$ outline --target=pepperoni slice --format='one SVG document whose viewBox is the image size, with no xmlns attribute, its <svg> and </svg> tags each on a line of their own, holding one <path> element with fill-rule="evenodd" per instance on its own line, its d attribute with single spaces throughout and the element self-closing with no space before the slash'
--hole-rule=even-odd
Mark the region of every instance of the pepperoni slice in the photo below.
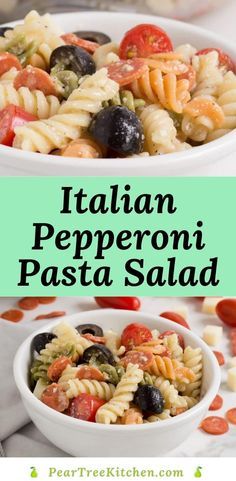
<svg viewBox="0 0 236 481">
<path fill-rule="evenodd" d="M 95 343 L 101 344 L 105 344 L 106 342 L 106 341 L 105 337 L 103 337 L 95 336 L 89 333 L 85 333 L 87 334 L 82 335 L 82 337 Z"/>
<path fill-rule="evenodd" d="M 50 304 L 54 302 L 55 302 L 56 298 L 57 297 L 38 297 L 39 304 Z"/>
<path fill-rule="evenodd" d="M 22 71 L 22 67 L 17 57 L 10 53 L 6 52 L 2 52 L 1 54 L 0 52 L 0 76 L 7 72 L 12 68 L 15 68 L 20 71 L 21 69 Z"/>
<path fill-rule="evenodd" d="M 235 425 L 236 425 L 236 408 L 233 408 L 229 410 L 226 413 L 226 417 L 229 422 Z"/>
<path fill-rule="evenodd" d="M 228 71 L 233 71 L 235 74 L 236 68 L 236 67 L 235 63 L 230 56 L 221 49 L 219 48 L 208 48 L 198 51 L 196 55 L 204 55 L 208 53 L 213 51 L 217 51 L 219 55 L 219 62 L 220 66 L 225 68 Z"/>
<path fill-rule="evenodd" d="M 184 339 L 182 335 L 175 332 L 175 331 L 168 330 L 166 331 L 165 331 L 161 334 L 159 335 L 159 339 L 163 339 L 168 336 L 175 334 L 177 334 L 178 338 L 179 344 L 182 348 L 183 349 L 185 348 L 185 344 Z"/>
<path fill-rule="evenodd" d="M 48 406 L 55 410 L 59 412 L 64 412 L 69 406 L 69 401 L 66 395 L 66 394 L 61 386 L 55 383 L 53 383 L 44 390 L 41 397 L 41 401 Z"/>
<path fill-rule="evenodd" d="M 21 87 L 26 87 L 30 90 L 39 90 L 46 95 L 51 95 L 58 96 L 58 91 L 56 87 L 55 82 L 49 74 L 43 70 L 39 68 L 31 66 L 27 66 L 27 67 L 19 72 L 14 81 L 14 86 L 17 90 Z"/>
<path fill-rule="evenodd" d="M 159 27 L 155 25 L 151 24 L 139 24 L 127 32 L 121 42 L 119 52 L 120 58 L 124 59 L 128 59 L 136 57 L 141 57 L 145 58 L 149 57 L 153 54 L 163 52 L 168 52 L 173 51 L 173 46 L 171 40 L 165 31 Z"/>
<path fill-rule="evenodd" d="M 130 323 L 123 331 L 121 337 L 121 345 L 125 346 L 126 350 L 131 350 L 137 346 L 144 343 L 152 340 L 152 334 L 150 330 L 146 325 L 138 323 Z"/>
<path fill-rule="evenodd" d="M 64 316 L 67 313 L 64 311 L 52 311 L 52 312 L 45 314 L 39 315 L 35 317 L 35 320 L 37 320 L 50 319 Z"/>
<path fill-rule="evenodd" d="M 209 408 L 210 411 L 215 411 L 221 409 L 221 408 L 223 405 L 223 399 L 220 395 L 216 395 L 216 396 L 212 402 Z"/>
<path fill-rule="evenodd" d="M 109 78 L 115 81 L 121 86 L 127 85 L 135 80 L 139 78 L 148 70 L 148 66 L 145 64 L 144 59 L 136 58 L 131 60 L 121 60 L 117 62 L 112 63 L 107 66 L 108 74 Z"/>
<path fill-rule="evenodd" d="M 161 312 L 160 316 L 172 321 L 187 328 L 188 329 L 190 329 L 190 327 L 186 321 L 181 315 L 176 313 L 172 311 L 166 311 L 162 313 Z"/>
<path fill-rule="evenodd" d="M 68 357 L 62 356 L 59 358 L 54 360 L 52 364 L 49 367 L 47 373 L 49 379 L 54 382 L 58 381 L 58 380 L 61 376 L 63 372 L 66 368 L 67 366 L 72 364 L 72 361 Z"/>
<path fill-rule="evenodd" d="M 92 366 L 80 366 L 77 372 L 76 377 L 78 379 L 88 379 L 100 381 L 104 381 L 104 376 L 102 372 L 96 367 Z"/>
<path fill-rule="evenodd" d="M 218 351 L 213 351 L 214 354 L 220 366 L 223 366 L 225 363 L 225 359 L 223 353 Z"/>
<path fill-rule="evenodd" d="M 61 36 L 61 37 L 67 45 L 71 45 L 78 46 L 81 48 L 82 48 L 88 52 L 93 54 L 100 45 L 98 43 L 91 41 L 86 40 L 81 38 L 75 34 L 71 33 L 69 33 Z"/>
<path fill-rule="evenodd" d="M 151 351 L 145 350 L 143 351 L 130 351 L 122 358 L 121 363 L 125 368 L 127 367 L 129 363 L 133 364 L 137 364 L 139 368 L 144 370 L 148 368 L 152 363 L 154 359 L 154 357 Z"/>
<path fill-rule="evenodd" d="M 215 416 L 212 416 L 205 418 L 202 422 L 200 426 L 202 430 L 209 434 L 215 435 L 219 435 L 224 434 L 229 431 L 229 427 L 227 422 L 224 418 Z"/>
<path fill-rule="evenodd" d="M 18 322 L 19 322 L 23 319 L 24 315 L 24 314 L 21 310 L 15 309 L 10 309 L 2 313 L 0 317 L 6 320 L 17 323 Z"/>
<path fill-rule="evenodd" d="M 32 310 L 38 307 L 39 303 L 39 302 L 37 297 L 24 297 L 18 301 L 18 305 L 21 309 L 26 310 Z"/>
</svg>

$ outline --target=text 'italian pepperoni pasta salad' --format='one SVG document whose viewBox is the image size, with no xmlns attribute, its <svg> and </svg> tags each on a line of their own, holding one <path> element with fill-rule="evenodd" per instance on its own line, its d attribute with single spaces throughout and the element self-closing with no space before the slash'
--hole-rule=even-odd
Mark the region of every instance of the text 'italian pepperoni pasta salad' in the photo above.
<svg viewBox="0 0 236 481">
<path fill-rule="evenodd" d="M 236 128 L 236 85 L 235 64 L 232 58 L 216 45 L 206 45 L 200 51 L 195 45 L 185 44 L 174 45 L 171 35 L 155 24 L 139 24 L 130 29 L 117 44 L 107 35 L 101 32 L 79 31 L 66 34 L 60 30 L 49 15 L 40 16 L 35 10 L 27 15 L 22 23 L 15 26 L 0 28 L 0 143 L 24 151 L 68 157 L 91 159 L 108 158 L 123 158 L 139 156 L 153 156 L 184 151 L 210 142 L 223 136 Z"/>
<path fill-rule="evenodd" d="M 34 358 L 30 370 L 31 386 L 36 397 L 49 407 L 68 416 L 82 420 L 105 424 L 117 424 L 124 425 L 150 423 L 169 419 L 187 411 L 197 404 L 200 399 L 202 381 L 203 359 L 202 349 L 185 346 L 184 338 L 173 331 L 160 332 L 149 329 L 146 325 L 139 323 L 132 323 L 126 326 L 121 334 L 111 330 L 104 332 L 102 328 L 95 324 L 81 324 L 74 328 L 66 323 L 61 323 L 54 328 L 52 333 L 47 332 L 36 335 L 32 342 L 32 351 Z"/>
</svg>

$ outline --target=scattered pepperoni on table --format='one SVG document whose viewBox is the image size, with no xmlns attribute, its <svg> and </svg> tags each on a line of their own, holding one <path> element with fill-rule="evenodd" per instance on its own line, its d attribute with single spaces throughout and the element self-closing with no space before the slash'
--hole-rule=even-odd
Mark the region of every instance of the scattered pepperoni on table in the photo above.
<svg viewBox="0 0 236 481">
<path fill-rule="evenodd" d="M 38 298 L 36 297 L 24 297 L 18 301 L 18 305 L 21 309 L 26 310 L 33 310 L 37 308 L 39 304 Z"/>
<path fill-rule="evenodd" d="M 216 435 L 220 435 L 224 434 L 228 432 L 229 428 L 227 421 L 224 418 L 215 416 L 211 416 L 204 419 L 201 424 L 200 427 L 202 430 L 209 434 Z"/>
<path fill-rule="evenodd" d="M 50 304 L 54 302 L 55 302 L 56 298 L 57 297 L 38 297 L 39 304 Z"/>
<path fill-rule="evenodd" d="M 49 407 L 59 412 L 63 412 L 67 409 L 69 405 L 69 401 L 66 395 L 66 394 L 61 386 L 55 383 L 53 383 L 44 390 L 41 397 L 41 401 Z"/>
<path fill-rule="evenodd" d="M 0 111 L 0 144 L 8 146 L 12 146 L 15 137 L 15 133 L 14 131 L 15 127 L 21 126 L 31 121 L 37 120 L 37 117 L 25 111 L 23 108 L 11 104 L 6 107 Z"/>
<path fill-rule="evenodd" d="M 39 90 L 47 96 L 51 95 L 58 96 L 58 90 L 52 77 L 48 73 L 41 69 L 36 67 L 28 66 L 19 72 L 16 77 L 13 84 L 15 89 L 17 90 L 22 87 L 26 87 L 30 90 Z"/>
<path fill-rule="evenodd" d="M 68 410 L 67 411 L 68 415 L 77 419 L 93 422 L 95 422 L 95 417 L 97 410 L 106 402 L 95 396 L 84 393 L 74 398 L 71 402 Z"/>
<path fill-rule="evenodd" d="M 220 366 L 223 366 L 225 363 L 225 359 L 223 353 L 219 351 L 213 351 L 214 354 Z"/>
<path fill-rule="evenodd" d="M 153 362 L 154 360 L 154 356 L 151 351 L 144 351 L 146 350 L 141 351 L 137 351 L 133 350 L 126 353 L 126 355 L 121 359 L 121 363 L 126 369 L 129 363 L 133 364 L 138 365 L 139 368 L 144 370 L 148 368 Z"/>
<path fill-rule="evenodd" d="M 130 323 L 123 331 L 121 337 L 121 345 L 125 346 L 126 350 L 130 350 L 134 348 L 139 345 L 152 340 L 152 334 L 149 328 L 146 326 L 142 324 L 136 323 Z"/>
<path fill-rule="evenodd" d="M 172 311 L 166 311 L 162 313 L 161 312 L 160 316 L 167 319 L 172 321 L 187 328 L 188 329 L 190 329 L 190 327 L 185 319 L 179 314 Z"/>
<path fill-rule="evenodd" d="M 210 411 L 215 411 L 221 409 L 221 408 L 223 405 L 223 399 L 220 395 L 216 395 L 209 408 Z"/>
<path fill-rule="evenodd" d="M 22 67 L 17 57 L 14 55 L 10 53 L 6 52 L 1 52 L 0 55 L 0 76 L 7 72 L 13 68 L 17 69 L 19 72 L 22 68 Z"/>
<path fill-rule="evenodd" d="M 141 57 L 146 58 L 155 53 L 166 52 L 173 51 L 173 45 L 169 37 L 165 31 L 159 27 L 155 25 L 149 24 L 140 24 L 129 30 L 125 35 L 121 42 L 119 50 L 119 55 L 121 59 L 130 59 L 136 57 Z"/>
<path fill-rule="evenodd" d="M 61 37 L 67 45 L 72 45 L 77 46 L 84 49 L 85 50 L 89 53 L 93 54 L 100 45 L 98 43 L 81 38 L 75 34 L 71 33 L 68 33 L 61 36 Z"/>
<path fill-rule="evenodd" d="M 148 67 L 142 59 L 137 58 L 129 60 L 122 60 L 112 63 L 107 66 L 108 74 L 109 78 L 115 81 L 121 86 L 127 85 L 140 78 L 144 73 L 148 71 Z"/>
<path fill-rule="evenodd" d="M 225 68 L 228 71 L 232 70 L 235 74 L 236 68 L 236 67 L 235 63 L 229 55 L 225 53 L 222 49 L 218 48 L 206 48 L 199 51 L 198 51 L 196 55 L 205 55 L 209 53 L 209 52 L 216 51 L 219 55 L 219 62 L 220 66 Z"/>
<path fill-rule="evenodd" d="M 55 359 L 49 367 L 47 373 L 49 379 L 54 382 L 58 381 L 58 380 L 61 376 L 63 372 L 66 368 L 67 366 L 72 365 L 72 362 L 70 358 L 63 356 L 62 356 L 57 359 Z"/>
<path fill-rule="evenodd" d="M 23 319 L 24 315 L 24 314 L 21 310 L 15 309 L 10 309 L 2 313 L 0 317 L 6 320 L 17 323 L 18 322 L 19 322 Z"/>
<path fill-rule="evenodd" d="M 67 313 L 64 311 L 52 311 L 52 312 L 45 314 L 43 314 L 36 316 L 34 320 L 36 320 L 51 319 L 64 316 Z"/>
<path fill-rule="evenodd" d="M 236 425 L 236 408 L 232 408 L 226 412 L 226 417 L 229 423 L 230 422 L 232 424 Z"/>
<path fill-rule="evenodd" d="M 223 322 L 229 327 L 236 327 L 236 298 L 225 298 L 227 299 L 222 299 L 216 306 L 216 313 L 217 315 L 221 320 Z"/>
<path fill-rule="evenodd" d="M 104 308 L 108 308 L 121 309 L 137 311 L 140 308 L 141 304 L 139 298 L 135 297 L 95 297 L 94 299 L 99 306 Z"/>
</svg>

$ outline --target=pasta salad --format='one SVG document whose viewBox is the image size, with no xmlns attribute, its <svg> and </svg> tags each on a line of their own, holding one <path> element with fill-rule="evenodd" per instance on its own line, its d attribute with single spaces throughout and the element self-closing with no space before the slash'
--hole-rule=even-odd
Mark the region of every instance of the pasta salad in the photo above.
<svg viewBox="0 0 236 481">
<path fill-rule="evenodd" d="M 117 424 L 121 425 L 159 422 L 181 414 L 196 405 L 200 400 L 203 364 L 202 348 L 193 348 L 185 345 L 183 337 L 174 331 L 166 331 L 160 334 L 157 330 L 151 331 L 145 324 L 133 323 L 126 326 L 121 335 L 111 330 L 104 332 L 101 327 L 94 324 L 82 324 L 75 328 L 64 322 L 55 327 L 53 331 L 39 334 L 33 338 L 31 349 L 33 358 L 30 369 L 31 388 L 35 396 L 52 409 L 77 419 L 104 424 Z"/>
<path fill-rule="evenodd" d="M 149 24 L 137 25 L 126 33 L 118 46 L 105 33 L 81 31 L 65 34 L 54 24 L 49 14 L 40 16 L 35 10 L 27 15 L 22 23 L 13 28 L 5 27 L 0 29 L 0 143 L 27 151 L 81 158 L 111 158 L 167 154 L 182 151 L 215 140 L 236 128 L 236 86 L 235 63 L 227 54 L 217 47 L 200 50 L 189 44 L 174 46 L 169 35 L 158 26 Z"/>
</svg>

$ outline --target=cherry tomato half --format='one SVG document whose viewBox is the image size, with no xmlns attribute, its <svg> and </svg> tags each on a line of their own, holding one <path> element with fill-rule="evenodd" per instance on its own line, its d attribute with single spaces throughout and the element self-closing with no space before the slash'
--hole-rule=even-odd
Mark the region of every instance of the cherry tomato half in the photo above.
<svg viewBox="0 0 236 481">
<path fill-rule="evenodd" d="M 217 304 L 216 309 L 216 313 L 217 315 L 227 326 L 232 327 L 236 327 L 236 299 L 232 298 L 224 299 L 223 299 Z"/>
<path fill-rule="evenodd" d="M 93 422 L 95 422 L 95 418 L 97 410 L 106 402 L 95 396 L 84 393 L 79 395 L 71 401 L 70 405 L 68 409 L 67 414 L 72 417 L 82 420 Z"/>
<path fill-rule="evenodd" d="M 121 337 L 121 345 L 125 346 L 126 350 L 130 350 L 139 345 L 152 339 L 152 334 L 149 328 L 146 326 L 142 324 L 136 323 L 132 323 L 127 326 L 123 331 Z"/>
<path fill-rule="evenodd" d="M 106 308 L 123 309 L 128 310 L 132 310 L 136 311 L 139 310 L 141 304 L 139 298 L 135 297 L 95 297 L 95 300 L 97 304 L 101 307 Z"/>
<path fill-rule="evenodd" d="M 20 126 L 30 121 L 37 120 L 36 117 L 28 113 L 22 108 L 11 104 L 2 110 L 0 112 L 0 144 L 9 146 L 13 146 L 12 145 L 15 135 L 14 131 L 15 127 Z"/>
<path fill-rule="evenodd" d="M 188 329 L 190 329 L 190 327 L 183 317 L 180 315 L 174 312 L 170 311 L 167 311 L 162 313 L 161 312 L 160 316 L 167 319 L 172 321 L 187 328 Z"/>
<path fill-rule="evenodd" d="M 6 52 L 2 52 L 1 54 L 0 52 L 0 76 L 7 72 L 12 68 L 17 68 L 15 69 L 20 70 L 23 68 L 22 67 L 17 57 L 14 55 L 10 53 Z"/>
<path fill-rule="evenodd" d="M 219 48 L 208 48 L 198 51 L 196 55 L 204 55 L 208 53 L 213 51 L 217 51 L 219 55 L 219 62 L 220 66 L 225 68 L 227 71 L 231 71 L 235 72 L 236 71 L 236 67 L 235 63 L 230 56 L 221 49 Z"/>
<path fill-rule="evenodd" d="M 173 51 L 173 46 L 171 40 L 165 31 L 161 29 L 161 28 L 151 24 L 140 24 L 128 31 L 125 35 L 120 45 L 119 53 L 120 59 L 130 59 L 136 57 L 141 57 L 146 58 L 155 53 L 166 52 Z"/>
</svg>

